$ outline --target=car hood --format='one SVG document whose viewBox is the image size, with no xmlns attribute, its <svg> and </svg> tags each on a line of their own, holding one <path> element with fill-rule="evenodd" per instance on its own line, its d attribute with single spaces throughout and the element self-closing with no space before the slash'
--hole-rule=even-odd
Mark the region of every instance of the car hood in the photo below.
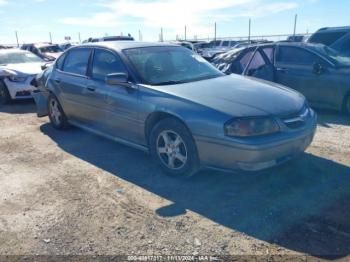
<svg viewBox="0 0 350 262">
<path fill-rule="evenodd" d="M 41 67 L 42 63 L 21 63 L 19 64 L 9 64 L 5 66 L 0 66 L 0 74 L 3 75 L 34 75 L 39 73 L 42 71 Z"/>
<path fill-rule="evenodd" d="M 262 80 L 254 79 L 237 75 L 229 75 L 207 80 L 181 84 L 164 86 L 152 86 L 152 88 L 196 103 L 230 115 L 238 117 L 243 116 L 257 116 L 270 115 L 283 116 L 299 112 L 305 103 L 305 98 L 299 93 L 286 87 Z"/>
</svg>

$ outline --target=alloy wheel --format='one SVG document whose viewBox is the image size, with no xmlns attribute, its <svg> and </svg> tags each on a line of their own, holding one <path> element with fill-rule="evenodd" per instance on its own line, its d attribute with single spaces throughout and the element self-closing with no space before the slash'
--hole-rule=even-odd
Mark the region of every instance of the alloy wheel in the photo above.
<svg viewBox="0 0 350 262">
<path fill-rule="evenodd" d="M 50 102 L 50 114 L 52 118 L 56 125 L 60 125 L 61 123 L 61 119 L 62 115 L 60 110 L 59 107 L 58 102 L 54 99 L 53 98 Z"/>
<path fill-rule="evenodd" d="M 157 139 L 157 153 L 160 159 L 165 166 L 170 169 L 175 170 L 180 169 L 186 165 L 188 158 L 188 154 L 187 150 L 186 145 L 180 135 L 175 132 L 170 130 L 167 130 L 160 133 Z"/>
</svg>

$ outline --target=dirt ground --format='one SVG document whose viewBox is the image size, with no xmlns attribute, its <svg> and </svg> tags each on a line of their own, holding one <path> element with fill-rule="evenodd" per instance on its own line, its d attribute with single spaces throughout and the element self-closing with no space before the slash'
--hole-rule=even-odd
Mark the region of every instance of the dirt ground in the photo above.
<svg viewBox="0 0 350 262">
<path fill-rule="evenodd" d="M 195 255 L 199 254 L 214 255 L 296 255 L 303 254 L 325 259 L 350 259 L 350 118 L 331 112 L 319 112 L 319 128 L 313 144 L 301 157 L 274 169 L 258 173 L 225 173 L 205 171 L 185 181 L 164 175 L 146 154 L 74 128 L 64 131 L 54 130 L 48 123 L 48 118 L 36 118 L 35 106 L 31 101 L 0 107 L 0 255 L 145 255 L 150 254 Z"/>
</svg>

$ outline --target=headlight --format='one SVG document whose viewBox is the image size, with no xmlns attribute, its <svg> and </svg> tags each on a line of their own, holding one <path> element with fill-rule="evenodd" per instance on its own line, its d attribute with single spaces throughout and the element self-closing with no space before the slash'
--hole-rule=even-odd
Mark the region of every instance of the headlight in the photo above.
<svg viewBox="0 0 350 262">
<path fill-rule="evenodd" d="M 13 82 L 25 82 L 27 79 L 27 77 L 25 76 L 9 76 L 8 79 Z"/>
<path fill-rule="evenodd" d="M 257 136 L 270 134 L 275 133 L 280 131 L 279 125 L 274 119 L 266 117 L 253 117 L 251 118 L 237 118 L 230 121 L 225 124 L 224 128 L 226 136 L 238 137 L 242 137 Z"/>
</svg>

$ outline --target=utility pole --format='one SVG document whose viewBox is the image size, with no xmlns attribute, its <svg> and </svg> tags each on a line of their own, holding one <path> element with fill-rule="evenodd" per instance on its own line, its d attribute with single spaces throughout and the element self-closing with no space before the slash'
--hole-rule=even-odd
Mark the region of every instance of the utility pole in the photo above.
<svg viewBox="0 0 350 262">
<path fill-rule="evenodd" d="M 17 43 L 17 47 L 19 47 L 19 45 L 18 34 L 16 30 L 15 33 Z"/>
<path fill-rule="evenodd" d="M 142 37 L 141 30 L 139 30 L 139 41 L 142 41 Z"/>
<path fill-rule="evenodd" d="M 51 32 L 49 32 L 50 42 L 52 45 L 52 36 Z"/>
<path fill-rule="evenodd" d="M 187 38 L 187 26 L 185 24 L 185 30 L 184 39 L 186 42 Z"/>
<path fill-rule="evenodd" d="M 217 26 L 215 21 L 214 28 L 214 41 L 216 41 L 217 35 Z"/>
<path fill-rule="evenodd" d="M 248 40 L 250 43 L 251 39 L 251 19 L 249 19 L 249 23 L 248 36 Z"/>
<path fill-rule="evenodd" d="M 163 42 L 164 41 L 163 34 L 163 28 L 161 28 L 160 38 L 160 42 Z"/>
<path fill-rule="evenodd" d="M 296 13 L 294 23 L 294 28 L 293 35 L 295 38 L 296 32 L 297 22 L 298 16 Z"/>
<path fill-rule="evenodd" d="M 78 35 L 79 43 L 81 43 L 81 35 L 79 31 Z"/>
</svg>

